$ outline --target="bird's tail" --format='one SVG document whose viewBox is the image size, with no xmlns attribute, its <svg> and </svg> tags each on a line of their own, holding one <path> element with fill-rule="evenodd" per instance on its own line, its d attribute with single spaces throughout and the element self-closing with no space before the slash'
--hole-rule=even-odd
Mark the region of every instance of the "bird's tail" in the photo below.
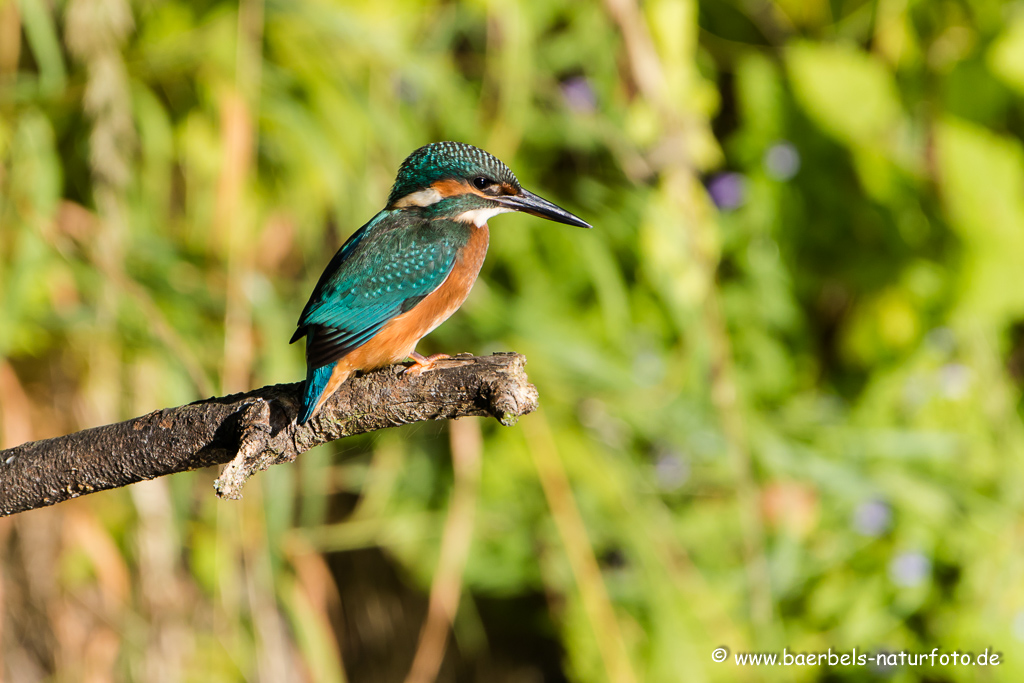
<svg viewBox="0 0 1024 683">
<path fill-rule="evenodd" d="M 299 421 L 300 426 L 306 424 L 317 411 L 321 403 L 329 396 L 328 385 L 338 361 L 336 361 L 327 365 L 307 370 L 307 376 L 304 387 L 303 400 L 303 409 Z"/>
</svg>

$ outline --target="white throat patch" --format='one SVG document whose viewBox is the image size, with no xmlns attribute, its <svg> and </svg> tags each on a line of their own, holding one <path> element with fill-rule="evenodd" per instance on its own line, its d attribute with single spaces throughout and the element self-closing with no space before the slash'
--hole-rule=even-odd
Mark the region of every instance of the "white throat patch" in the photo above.
<svg viewBox="0 0 1024 683">
<path fill-rule="evenodd" d="M 495 215 L 513 211 L 513 209 L 499 206 L 485 209 L 476 209 L 464 212 L 455 216 L 455 220 L 466 223 L 472 223 L 478 227 L 481 227 L 487 223 L 488 219 Z"/>
<path fill-rule="evenodd" d="M 395 208 L 422 207 L 429 206 L 438 202 L 442 199 L 442 195 L 434 188 L 426 189 L 411 193 L 403 197 L 394 204 Z"/>
</svg>

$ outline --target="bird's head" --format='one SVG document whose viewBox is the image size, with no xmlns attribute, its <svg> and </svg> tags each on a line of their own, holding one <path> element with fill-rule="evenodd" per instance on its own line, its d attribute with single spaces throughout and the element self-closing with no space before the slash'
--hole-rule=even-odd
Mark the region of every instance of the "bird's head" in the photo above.
<svg viewBox="0 0 1024 683">
<path fill-rule="evenodd" d="M 548 201 L 522 188 L 517 178 L 505 164 L 487 152 L 468 144 L 448 141 L 429 144 L 416 150 L 402 163 L 388 201 L 388 208 L 395 209 L 427 208 L 434 213 L 479 226 L 485 224 L 488 218 L 499 213 L 519 211 L 573 226 L 592 228 L 588 223 Z"/>
</svg>

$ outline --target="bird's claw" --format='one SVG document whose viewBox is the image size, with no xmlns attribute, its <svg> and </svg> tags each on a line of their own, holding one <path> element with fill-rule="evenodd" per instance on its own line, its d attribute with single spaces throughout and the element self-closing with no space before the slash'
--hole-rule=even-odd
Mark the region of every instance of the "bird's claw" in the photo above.
<svg viewBox="0 0 1024 683">
<path fill-rule="evenodd" d="M 414 364 L 405 369 L 403 374 L 411 376 L 416 376 L 426 371 L 434 369 L 437 361 L 449 359 L 452 357 L 447 354 L 436 354 L 426 357 L 414 352 L 410 357 L 414 360 Z"/>
</svg>

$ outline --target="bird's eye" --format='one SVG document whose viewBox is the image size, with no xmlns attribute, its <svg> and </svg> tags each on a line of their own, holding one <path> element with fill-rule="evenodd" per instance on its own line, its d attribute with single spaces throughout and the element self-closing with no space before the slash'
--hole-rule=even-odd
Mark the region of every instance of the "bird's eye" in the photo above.
<svg viewBox="0 0 1024 683">
<path fill-rule="evenodd" d="M 476 177 L 473 181 L 474 186 L 479 190 L 483 190 L 494 182 L 485 177 Z"/>
</svg>

